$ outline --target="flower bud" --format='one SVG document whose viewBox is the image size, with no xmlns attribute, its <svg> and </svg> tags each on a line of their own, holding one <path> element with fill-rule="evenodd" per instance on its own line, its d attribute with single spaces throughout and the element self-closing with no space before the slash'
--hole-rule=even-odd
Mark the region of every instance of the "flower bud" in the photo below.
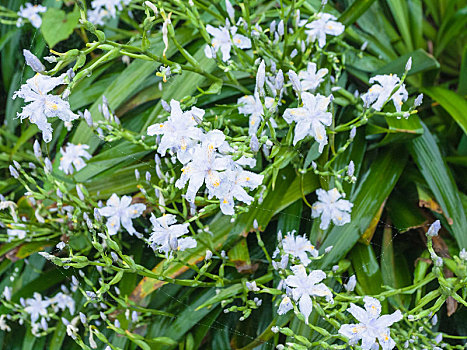
<svg viewBox="0 0 467 350">
<path fill-rule="evenodd" d="M 83 114 L 83 117 L 88 125 L 91 127 L 93 126 L 93 122 L 92 117 L 90 112 L 86 109 Z"/>
<path fill-rule="evenodd" d="M 151 181 L 151 175 L 149 171 L 146 171 L 145 176 L 146 181 L 149 182 Z"/>
<path fill-rule="evenodd" d="M 290 70 L 289 69 L 288 76 L 290 81 L 291 81 L 294 91 L 299 95 L 301 92 L 301 83 L 299 79 L 297 74 L 294 71 Z"/>
<path fill-rule="evenodd" d="M 368 41 L 365 41 L 361 46 L 360 50 L 363 51 L 367 48 L 368 44 Z"/>
<path fill-rule="evenodd" d="M 284 22 L 285 21 L 281 20 L 278 25 L 277 31 L 279 35 L 279 36 L 283 36 L 284 34 Z"/>
<path fill-rule="evenodd" d="M 422 93 L 420 94 L 419 94 L 416 98 L 414 102 L 414 107 L 417 107 L 421 105 L 423 101 L 423 93 Z"/>
<path fill-rule="evenodd" d="M 9 168 L 11 176 L 12 176 L 17 179 L 19 178 L 19 174 L 17 170 L 11 165 L 10 164 Z"/>
<path fill-rule="evenodd" d="M 24 49 L 23 54 L 25 58 L 26 64 L 30 66 L 33 70 L 34 71 L 38 73 L 41 73 L 45 71 L 45 67 L 40 61 L 37 57 L 28 50 Z"/>
<path fill-rule="evenodd" d="M 51 173 L 53 169 L 52 163 L 51 162 L 49 158 L 47 156 L 44 161 L 45 163 L 45 168 L 44 170 L 49 173 Z"/>
<path fill-rule="evenodd" d="M 151 8 L 152 12 L 153 11 L 155 16 L 157 17 L 158 15 L 158 10 L 156 6 L 152 3 L 149 1 L 145 1 L 144 3 L 147 7 Z"/>
<path fill-rule="evenodd" d="M 160 101 L 163 108 L 163 109 L 169 113 L 171 112 L 171 108 L 170 106 L 165 100 L 161 99 Z"/>
<path fill-rule="evenodd" d="M 284 76 L 282 70 L 280 69 L 277 74 L 275 80 L 275 89 L 278 91 L 282 90 L 284 83 Z"/>
<path fill-rule="evenodd" d="M 351 177 L 354 175 L 355 170 L 355 166 L 353 161 L 351 160 L 348 166 L 347 174 L 350 178 Z"/>
<path fill-rule="evenodd" d="M 33 146 L 34 154 L 38 159 L 42 157 L 42 154 L 40 145 L 38 141 L 36 139 Z"/>
<path fill-rule="evenodd" d="M 259 94 L 263 96 L 264 94 L 265 73 L 265 64 L 264 60 L 262 60 L 258 68 L 257 74 L 256 77 L 256 90 Z"/>
<path fill-rule="evenodd" d="M 431 236 L 432 237 L 437 236 L 439 231 L 441 227 L 440 221 L 438 220 L 436 220 L 430 227 L 426 234 L 427 236 Z"/>
<path fill-rule="evenodd" d="M 257 153 L 259 151 L 259 147 L 260 147 L 258 139 L 256 135 L 254 135 L 256 134 L 252 135 L 250 142 L 250 148 L 253 153 Z"/>
<path fill-rule="evenodd" d="M 235 24 L 235 11 L 232 5 L 229 1 L 230 0 L 225 0 L 225 2 L 227 13 L 229 17 L 233 24 L 234 22 Z"/>
<path fill-rule="evenodd" d="M 79 314 L 80 320 L 83 325 L 86 324 L 87 324 L 87 319 L 86 315 L 81 312 Z"/>
<path fill-rule="evenodd" d="M 405 71 L 407 71 L 411 70 L 412 64 L 412 57 L 409 57 L 408 61 L 407 62 L 405 67 Z"/>
</svg>

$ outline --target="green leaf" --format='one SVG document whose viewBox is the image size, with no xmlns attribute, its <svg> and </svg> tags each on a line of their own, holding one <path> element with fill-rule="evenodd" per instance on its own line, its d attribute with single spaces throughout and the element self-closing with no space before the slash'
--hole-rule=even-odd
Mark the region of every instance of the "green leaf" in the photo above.
<svg viewBox="0 0 467 350">
<path fill-rule="evenodd" d="M 302 198 L 293 203 L 279 214 L 277 226 L 277 231 L 281 231 L 285 236 L 285 234 L 294 230 L 298 232 L 300 228 L 300 224 L 303 205 Z"/>
<path fill-rule="evenodd" d="M 382 277 L 380 268 L 372 246 L 358 243 L 351 251 L 350 255 L 350 259 L 357 278 L 359 288 L 361 288 L 361 292 L 366 295 L 375 295 L 382 292 Z"/>
<path fill-rule="evenodd" d="M 407 159 L 407 154 L 401 147 L 394 147 L 378 154 L 377 159 L 373 162 L 361 181 L 358 187 L 349 199 L 354 204 L 351 215 L 353 221 L 343 226 L 334 226 L 326 235 L 321 245 L 323 248 L 333 246 L 333 249 L 321 260 L 316 263 L 321 266 L 328 267 L 334 264 L 346 255 L 352 248 L 371 223 L 383 203 L 389 195 L 394 187 L 405 166 Z"/>
<path fill-rule="evenodd" d="M 403 233 L 411 229 L 417 228 L 422 226 L 426 224 L 426 220 L 425 216 L 421 213 L 419 208 L 415 204 L 410 202 L 407 197 L 400 194 L 396 195 L 392 195 L 389 199 L 386 207 L 393 226 L 397 229 L 399 233 Z"/>
<path fill-rule="evenodd" d="M 352 24 L 361 16 L 366 12 L 369 7 L 373 4 L 375 0 L 362 0 L 358 1 L 354 1 L 351 6 L 348 7 L 342 14 L 339 18 L 339 21 L 343 23 L 344 25 L 348 26 Z"/>
<path fill-rule="evenodd" d="M 379 133 L 383 131 L 387 133 L 385 137 L 378 143 L 370 146 L 370 149 L 383 146 L 392 143 L 402 142 L 406 142 L 422 134 L 423 130 L 420 119 L 417 115 L 412 115 L 407 118 L 402 118 L 398 119 L 394 117 L 385 117 L 386 121 L 388 125 L 388 129 L 383 129 L 374 125 L 372 133 Z"/>
<path fill-rule="evenodd" d="M 230 261 L 235 264 L 236 269 L 241 273 L 246 273 L 251 272 L 252 269 L 250 256 L 246 238 L 241 238 L 240 241 L 235 244 L 228 252 L 228 256 Z"/>
<path fill-rule="evenodd" d="M 217 81 L 210 85 L 209 89 L 204 92 L 207 94 L 217 94 L 221 92 L 223 83 L 221 82 L 223 81 Z"/>
<path fill-rule="evenodd" d="M 460 36 L 465 32 L 465 27 L 467 23 L 467 5 L 459 10 L 453 15 L 448 15 L 443 17 L 443 22 L 438 32 L 435 49 L 435 55 L 438 57 L 446 48 L 448 44 Z"/>
<path fill-rule="evenodd" d="M 460 70 L 459 79 L 458 89 L 457 93 L 463 96 L 467 94 L 467 44 L 464 48 L 464 49 L 462 57 L 462 61 Z"/>
<path fill-rule="evenodd" d="M 449 224 L 448 229 L 450 229 L 460 248 L 467 248 L 467 219 L 462 204 L 456 184 L 442 156 L 434 138 L 426 126 L 422 123 L 425 133 L 408 144 L 409 151 L 440 206 Z"/>
<path fill-rule="evenodd" d="M 408 286 L 411 284 L 411 278 L 406 260 L 403 254 L 399 254 L 395 253 L 392 234 L 392 229 L 389 225 L 384 228 L 382 248 L 381 269 L 384 284 L 394 288 L 400 288 Z M 409 307 L 410 303 L 410 296 L 399 294 L 389 298 L 390 303 L 397 309 L 405 309 Z"/>
<path fill-rule="evenodd" d="M 413 48 L 422 48 L 426 45 L 423 39 L 423 35 L 422 31 L 423 27 L 423 15 L 422 0 L 407 0 L 407 2 L 409 13 L 409 18 L 410 30 L 412 35 L 412 39 L 415 47 Z"/>
<path fill-rule="evenodd" d="M 67 14 L 62 10 L 55 8 L 50 8 L 46 11 L 42 17 L 42 21 L 41 30 L 45 40 L 50 47 L 50 48 L 54 47 L 57 43 L 62 41 L 68 38 L 72 33 L 75 27 L 77 26 L 80 13 L 77 6 L 74 11 Z"/>
<path fill-rule="evenodd" d="M 404 72 L 406 63 L 411 56 L 412 58 L 412 69 L 408 72 L 409 76 L 419 73 L 435 69 L 439 69 L 440 65 L 438 61 L 431 55 L 422 49 L 417 49 L 417 50 L 407 53 L 392 61 L 387 64 L 383 67 L 374 72 L 374 75 L 381 74 L 397 74 L 400 76 Z"/>
<path fill-rule="evenodd" d="M 408 15 L 408 10 L 406 0 L 388 0 L 386 1 L 391 11 L 394 19 L 400 32 L 405 44 L 405 52 L 410 51 L 409 52 L 413 50 L 413 45 L 411 36 L 409 20 Z"/>
<path fill-rule="evenodd" d="M 467 117 L 466 113 L 467 109 L 467 101 L 461 96 L 455 92 L 442 87 L 435 86 L 422 89 L 422 91 L 432 98 L 435 101 L 439 102 L 442 107 L 446 110 L 457 123 L 467 135 Z"/>
</svg>

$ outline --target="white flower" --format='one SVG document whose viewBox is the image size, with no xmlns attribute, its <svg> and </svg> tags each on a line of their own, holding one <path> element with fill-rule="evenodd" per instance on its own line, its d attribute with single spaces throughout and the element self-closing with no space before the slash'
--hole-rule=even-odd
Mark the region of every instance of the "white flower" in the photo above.
<svg viewBox="0 0 467 350">
<path fill-rule="evenodd" d="M 220 175 L 219 171 L 226 169 L 231 159 L 222 155 L 216 151 L 219 148 L 226 147 L 225 136 L 220 130 L 212 130 L 202 137 L 202 143 L 196 146 L 193 152 L 192 160 L 186 165 L 182 169 L 181 177 L 177 180 L 175 184 L 177 188 L 183 188 L 187 182 L 189 182 L 185 198 L 190 202 L 194 202 L 196 194 L 200 187 L 205 183 L 208 190 L 211 194 L 220 184 Z"/>
<path fill-rule="evenodd" d="M 237 104 L 239 104 L 238 110 L 241 114 L 250 116 L 249 121 L 249 135 L 251 136 L 255 135 L 260 125 L 262 120 L 263 110 L 263 106 L 260 99 L 258 94 L 256 92 L 255 95 L 244 96 L 238 99 Z M 269 109 L 273 106 L 274 99 L 270 97 L 265 97 L 265 107 Z M 278 126 L 272 118 L 270 122 L 273 122 L 273 126 Z"/>
<path fill-rule="evenodd" d="M 88 10 L 88 20 L 92 23 L 98 25 L 104 25 L 104 19 L 111 18 L 115 18 L 117 15 L 117 11 L 122 11 L 124 5 L 128 5 L 132 0 L 93 0 L 91 3 L 92 10 Z"/>
<path fill-rule="evenodd" d="M 390 336 L 390 331 L 389 327 L 394 323 L 399 321 L 403 318 L 401 312 L 398 310 L 392 314 L 380 316 L 381 310 L 381 304 L 377 299 L 366 296 L 364 297 L 365 309 L 362 308 L 352 303 L 350 307 L 347 310 L 361 323 L 355 324 L 343 324 L 339 330 L 339 333 L 349 338 L 349 344 L 355 345 L 361 338 L 362 342 L 361 346 L 363 350 L 367 350 L 371 349 L 375 346 L 377 347 L 376 339 L 378 339 L 379 344 L 383 350 L 389 350 L 394 348 L 395 344 L 394 340 Z"/>
<path fill-rule="evenodd" d="M 10 332 L 11 330 L 11 328 L 7 325 L 5 320 L 6 316 L 7 315 L 4 314 L 0 315 L 0 330 Z"/>
<path fill-rule="evenodd" d="M 99 7 L 91 10 L 88 10 L 87 15 L 87 17 L 88 21 L 95 25 L 104 25 L 105 23 L 105 19 L 109 18 L 111 17 L 109 11 L 108 11 L 104 8 Z"/>
<path fill-rule="evenodd" d="M 371 86 L 367 93 L 363 94 L 361 97 L 364 102 L 366 107 L 370 106 L 379 112 L 390 98 L 393 102 L 397 112 L 401 112 L 401 107 L 404 101 L 406 101 L 408 97 L 408 93 L 403 83 L 398 90 L 392 95 L 393 91 L 400 82 L 399 76 L 391 74 L 389 75 L 378 75 L 370 79 L 370 84 L 375 82 L 379 83 Z"/>
<path fill-rule="evenodd" d="M 66 174 L 71 174 L 74 172 L 73 165 L 77 170 L 78 171 L 85 167 L 86 165 L 85 161 L 81 158 L 83 158 L 88 160 L 93 157 L 86 151 L 90 147 L 87 145 L 82 145 L 80 144 L 76 145 L 68 143 L 65 149 L 61 148 L 62 157 L 60 159 L 60 164 L 59 169 L 63 171 Z"/>
<path fill-rule="evenodd" d="M 309 62 L 307 66 L 307 71 L 299 71 L 298 78 L 300 79 L 301 87 L 302 91 L 310 91 L 308 90 L 314 91 L 318 87 L 320 83 L 324 81 L 323 77 L 328 73 L 328 69 L 324 68 L 320 69 L 317 72 L 317 67 L 315 63 Z"/>
<path fill-rule="evenodd" d="M 353 205 L 350 201 L 341 199 L 342 196 L 336 188 L 328 191 L 319 188 L 316 192 L 319 200 L 312 205 L 312 217 L 315 218 L 321 216 L 320 228 L 324 230 L 328 228 L 331 221 L 337 226 L 341 226 L 351 221 L 350 213 Z"/>
<path fill-rule="evenodd" d="M 12 287 L 6 286 L 5 286 L 4 290 L 2 294 L 2 295 L 7 301 L 11 301 L 12 291 Z"/>
<path fill-rule="evenodd" d="M 280 315 L 282 315 L 293 309 L 293 305 L 290 298 L 286 295 L 285 294 L 279 306 L 277 313 Z"/>
<path fill-rule="evenodd" d="M 175 215 L 169 214 L 164 214 L 161 218 L 155 218 L 153 214 L 150 220 L 153 225 L 153 231 L 149 239 L 152 248 L 157 249 L 161 252 L 163 252 L 167 255 L 173 251 L 183 251 L 189 248 L 193 248 L 197 246 L 196 240 L 190 237 L 182 238 L 178 238 L 189 232 L 188 229 L 189 223 L 179 224 L 175 224 L 177 221 Z"/>
<path fill-rule="evenodd" d="M 305 318 L 305 321 L 308 325 L 308 318 L 312 310 L 312 301 L 310 297 L 313 296 L 326 297 L 326 300 L 332 302 L 333 298 L 332 293 L 326 285 L 320 282 L 326 278 L 326 274 L 320 270 L 316 270 L 312 271 L 307 275 L 305 267 L 303 265 L 291 266 L 291 269 L 294 275 L 288 276 L 285 281 L 286 285 L 291 289 L 292 297 L 298 304 L 300 311 Z"/>
<path fill-rule="evenodd" d="M 260 290 L 257 286 L 256 281 L 250 282 L 247 281 L 246 284 L 247 289 L 250 291 L 260 291 Z"/>
<path fill-rule="evenodd" d="M 34 298 L 29 298 L 25 300 L 25 304 L 26 306 L 24 310 L 29 314 L 31 315 L 31 322 L 34 323 L 39 319 L 39 316 L 47 316 L 47 308 L 50 304 L 50 300 L 42 300 L 42 295 L 36 292 L 34 294 Z"/>
<path fill-rule="evenodd" d="M 97 8 L 104 8 L 109 12 L 111 17 L 115 17 L 117 13 L 117 10 L 122 10 L 122 5 L 120 0 L 93 0 L 91 3 L 92 8 L 96 9 Z"/>
<path fill-rule="evenodd" d="M 296 123 L 293 144 L 296 145 L 298 141 L 302 140 L 309 135 L 313 137 L 319 144 L 319 152 L 321 153 L 324 147 L 328 142 L 326 134 L 325 126 L 330 126 L 332 122 L 332 114 L 326 110 L 330 101 L 330 97 L 325 97 L 319 94 L 317 96 L 307 92 L 302 93 L 303 107 L 286 109 L 283 116 L 287 123 L 291 124 L 294 120 Z"/>
<path fill-rule="evenodd" d="M 55 88 L 55 87 L 64 83 L 65 73 L 58 77 L 51 77 L 37 73 L 35 76 L 27 80 L 26 84 L 23 84 L 20 89 L 14 93 L 13 98 L 19 97 L 25 100 L 29 104 L 23 107 L 22 112 L 17 115 L 22 119 L 28 118 L 32 123 L 36 124 L 43 134 L 43 138 L 45 142 L 50 142 L 52 138 L 52 127 L 46 118 L 58 117 L 65 122 L 70 122 L 79 117 L 71 111 L 69 103 L 58 96 L 47 94 Z"/>
<path fill-rule="evenodd" d="M 295 238 L 294 232 L 290 232 L 282 239 L 282 243 L 283 249 L 285 254 L 291 255 L 299 259 L 304 266 L 307 266 L 311 261 L 309 258 L 307 253 L 310 253 L 314 258 L 318 257 L 318 251 L 304 235 L 303 236 L 297 235 Z"/>
<path fill-rule="evenodd" d="M 342 23 L 335 21 L 337 18 L 331 14 L 323 13 L 317 15 L 318 19 L 311 22 L 305 25 L 306 29 L 305 32 L 308 37 L 308 41 L 313 42 L 317 39 L 319 47 L 323 48 L 326 43 L 326 34 L 329 35 L 337 36 L 341 35 L 344 31 L 345 27 Z M 307 21 L 302 21 L 301 24 L 303 25 Z"/>
<path fill-rule="evenodd" d="M 49 301 L 52 305 L 54 309 L 55 312 L 59 310 L 59 309 L 64 310 L 68 308 L 70 312 L 70 314 L 74 314 L 75 308 L 75 302 L 73 298 L 69 295 L 59 292 L 53 298 L 49 299 Z"/>
<path fill-rule="evenodd" d="M 78 327 L 72 324 L 67 324 L 66 326 L 66 330 L 68 337 L 69 335 L 72 339 L 76 339 L 77 335 L 79 331 Z"/>
<path fill-rule="evenodd" d="M 127 230 L 130 235 L 134 234 L 139 235 L 133 226 L 132 219 L 139 217 L 146 208 L 145 204 L 139 203 L 131 205 L 132 200 L 132 196 L 122 196 L 121 200 L 114 192 L 107 202 L 107 206 L 99 209 L 99 213 L 103 216 L 109 217 L 106 224 L 109 234 L 110 235 L 115 235 L 119 230 L 121 225 Z"/>
<path fill-rule="evenodd" d="M 218 29 L 210 25 L 207 25 L 206 28 L 207 32 L 213 37 L 211 43 L 212 47 L 206 46 L 205 53 L 208 58 L 212 58 L 214 53 L 216 53 L 220 50 L 222 54 L 222 59 L 225 63 L 230 57 L 230 54 L 232 43 L 237 47 L 241 49 L 247 49 L 251 48 L 251 40 L 243 35 L 237 34 L 236 35 L 237 27 L 234 26 L 230 27 L 230 31 L 225 27 L 220 26 Z"/>
<path fill-rule="evenodd" d="M 20 17 L 17 22 L 17 26 L 19 27 L 23 24 L 23 19 L 27 19 L 31 23 L 33 27 L 38 28 L 40 28 L 42 21 L 41 16 L 40 18 L 39 13 L 44 13 L 47 9 L 47 8 L 41 5 L 33 5 L 30 3 L 26 3 L 24 8 L 21 4 L 20 11 L 16 14 Z"/>
<path fill-rule="evenodd" d="M 248 204 L 252 202 L 253 198 L 248 194 L 244 188 L 255 189 L 262 183 L 264 176 L 247 171 L 241 170 L 241 168 L 233 170 L 228 169 L 220 174 L 220 185 L 216 187 L 212 190 L 212 195 L 220 199 L 220 208 L 224 215 L 234 215 L 234 198 Z"/>
<path fill-rule="evenodd" d="M 158 152 L 163 156 L 169 148 L 177 152 L 178 159 L 184 164 L 191 160 L 191 151 L 196 144 L 202 137 L 202 133 L 201 129 L 197 128 L 197 123 L 196 119 L 200 120 L 204 116 L 204 111 L 198 108 L 194 107 L 189 111 L 182 112 L 178 101 L 172 99 L 170 103 L 170 108 L 171 114 L 166 122 L 152 125 L 148 127 L 148 135 L 162 135 L 160 143 L 158 147 Z"/>
<path fill-rule="evenodd" d="M 87 17 L 90 22 L 96 25 L 105 25 L 104 20 L 106 19 L 115 18 L 117 15 L 117 11 L 122 11 L 124 6 L 128 5 L 132 0 L 93 0 L 91 3 L 91 8 L 93 9 L 88 10 Z"/>
</svg>

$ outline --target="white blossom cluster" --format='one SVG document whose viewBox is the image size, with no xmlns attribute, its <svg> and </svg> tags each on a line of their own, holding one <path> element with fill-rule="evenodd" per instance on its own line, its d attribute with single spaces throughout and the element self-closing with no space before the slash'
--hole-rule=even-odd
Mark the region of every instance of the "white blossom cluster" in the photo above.
<svg viewBox="0 0 467 350">
<path fill-rule="evenodd" d="M 254 189 L 262 183 L 263 175 L 259 175 L 249 171 L 243 170 L 243 165 L 254 166 L 255 159 L 242 157 L 235 161 L 230 154 L 234 151 L 225 140 L 223 132 L 219 130 L 213 130 L 206 132 L 197 125 L 202 121 L 204 110 L 194 107 L 189 111 L 182 112 L 179 101 L 171 100 L 170 105 L 170 116 L 166 122 L 152 125 L 148 128 L 148 135 L 161 135 L 158 151 L 163 157 L 168 149 L 176 154 L 178 159 L 183 165 L 180 178 L 176 181 L 175 186 L 181 189 L 188 185 L 185 197 L 189 202 L 194 203 L 196 194 L 204 183 L 208 194 L 208 198 L 217 197 L 220 201 L 220 208 L 225 215 L 234 215 L 234 198 L 250 205 L 253 199 L 244 189 Z"/>
<path fill-rule="evenodd" d="M 220 26 L 216 28 L 209 24 L 206 26 L 206 30 L 212 37 L 211 45 L 205 45 L 205 55 L 209 58 L 215 58 L 219 50 L 220 52 L 222 61 L 226 62 L 230 59 L 232 46 L 234 46 L 240 49 L 251 49 L 251 39 L 245 36 L 237 33 L 238 29 L 235 23 L 235 11 L 230 2 L 227 0 L 225 2 L 229 18 L 226 19 L 225 26 Z M 243 18 L 240 18 L 238 24 L 243 22 Z M 229 22 L 230 19 L 232 26 Z"/>
<path fill-rule="evenodd" d="M 111 19 L 116 17 L 118 11 L 123 11 L 124 7 L 130 4 L 131 0 L 92 0 L 91 3 L 91 9 L 88 10 L 87 15 L 90 22 L 96 25 L 104 25 L 107 20 Z"/>
<path fill-rule="evenodd" d="M 279 245 L 276 249 L 272 257 L 273 259 L 280 258 L 280 261 L 273 261 L 273 266 L 276 270 L 284 272 L 289 270 L 293 273 L 287 276 L 280 284 L 278 288 L 286 289 L 277 311 L 279 315 L 283 315 L 294 308 L 292 301 L 298 306 L 300 313 L 304 316 L 306 324 L 311 313 L 313 308 L 312 297 L 325 297 L 326 301 L 333 303 L 333 295 L 331 291 L 325 284 L 320 282 L 326 278 L 326 273 L 321 270 L 312 270 L 308 273 L 307 269 L 313 259 L 317 259 L 319 254 L 314 245 L 304 236 L 296 235 L 294 231 L 287 234 L 283 239 L 280 231 L 278 235 L 279 241 Z"/>
<path fill-rule="evenodd" d="M 21 5 L 20 9 L 17 13 L 19 17 L 16 24 L 19 28 L 24 24 L 25 19 L 29 21 L 34 28 L 40 28 L 42 21 L 40 14 L 46 12 L 47 8 L 44 6 L 36 4 L 34 5 L 28 2 L 23 5 Z"/>
<path fill-rule="evenodd" d="M 62 291 L 50 298 L 46 297 L 45 298 L 39 293 L 35 292 L 32 298 L 20 298 L 19 304 L 13 303 L 13 307 L 24 312 L 31 324 L 31 333 L 38 336 L 41 331 L 46 331 L 49 327 L 49 323 L 52 319 L 52 315 L 60 311 L 64 311 L 67 309 L 72 316 L 76 311 L 75 301 L 71 295 L 67 287 L 63 285 L 61 287 Z M 3 291 L 2 296 L 8 303 L 12 303 L 12 288 L 7 286 Z M 7 319 L 12 317 L 9 315 L 3 315 L 0 319 L 0 330 L 6 331 L 10 331 L 10 327 L 6 323 L 5 317 Z M 23 318 L 19 318 L 19 323 L 21 324 L 26 320 Z M 75 290 L 77 288 L 71 288 Z"/>
</svg>

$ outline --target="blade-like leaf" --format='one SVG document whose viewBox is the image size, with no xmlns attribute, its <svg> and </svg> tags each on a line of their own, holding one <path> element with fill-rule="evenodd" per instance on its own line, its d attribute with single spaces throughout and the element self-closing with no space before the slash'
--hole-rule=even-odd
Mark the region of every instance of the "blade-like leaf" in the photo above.
<svg viewBox="0 0 467 350">
<path fill-rule="evenodd" d="M 435 101 L 439 102 L 442 107 L 446 110 L 467 135 L 467 117 L 466 113 L 467 109 L 467 102 L 464 97 L 461 96 L 455 92 L 442 87 L 436 86 L 424 88 L 422 91 L 429 96 Z"/>
<path fill-rule="evenodd" d="M 460 248 L 467 247 L 467 219 L 463 208 L 458 189 L 434 139 L 427 127 L 422 123 L 425 133 L 408 144 L 409 150 L 419 169 L 429 186 L 441 208 L 449 224 L 449 228 L 456 240 Z"/>
</svg>

